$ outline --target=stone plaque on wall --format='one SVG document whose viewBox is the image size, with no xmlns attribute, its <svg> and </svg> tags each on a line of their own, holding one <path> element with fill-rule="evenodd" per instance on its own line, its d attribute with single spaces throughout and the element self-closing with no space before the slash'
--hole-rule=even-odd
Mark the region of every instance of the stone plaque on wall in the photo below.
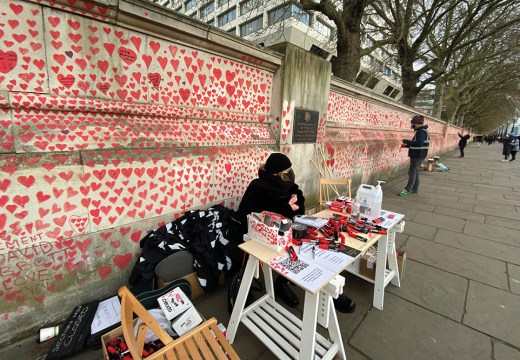
<svg viewBox="0 0 520 360">
<path fill-rule="evenodd" d="M 317 139 L 317 135 L 319 118 L 319 113 L 320 112 L 296 108 L 295 112 L 293 128 L 293 134 L 292 143 L 315 143 Z"/>
</svg>

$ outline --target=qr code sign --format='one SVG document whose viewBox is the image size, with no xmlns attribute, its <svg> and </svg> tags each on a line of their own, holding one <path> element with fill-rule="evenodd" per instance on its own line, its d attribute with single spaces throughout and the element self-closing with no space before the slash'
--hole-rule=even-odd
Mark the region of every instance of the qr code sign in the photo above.
<svg viewBox="0 0 520 360">
<path fill-rule="evenodd" d="M 282 267 L 283 267 L 288 271 L 293 272 L 291 273 L 297 274 L 309 266 L 309 264 L 302 261 L 303 260 L 290 261 L 292 260 L 288 258 L 278 263 Z"/>
</svg>

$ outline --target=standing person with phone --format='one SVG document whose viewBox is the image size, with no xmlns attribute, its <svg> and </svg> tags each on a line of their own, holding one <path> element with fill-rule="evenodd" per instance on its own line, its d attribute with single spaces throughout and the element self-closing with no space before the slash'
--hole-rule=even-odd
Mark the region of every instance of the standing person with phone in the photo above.
<svg viewBox="0 0 520 360">
<path fill-rule="evenodd" d="M 410 162 L 408 174 L 408 182 L 404 190 L 398 193 L 398 196 L 407 196 L 411 194 L 418 193 L 419 181 L 419 174 L 420 166 L 428 154 L 430 137 L 428 130 L 428 125 L 424 125 L 424 117 L 421 115 L 415 115 L 411 120 L 411 127 L 415 132 L 413 137 L 411 140 L 403 139 L 401 147 L 409 148 L 408 155 L 410 159 Z"/>
</svg>

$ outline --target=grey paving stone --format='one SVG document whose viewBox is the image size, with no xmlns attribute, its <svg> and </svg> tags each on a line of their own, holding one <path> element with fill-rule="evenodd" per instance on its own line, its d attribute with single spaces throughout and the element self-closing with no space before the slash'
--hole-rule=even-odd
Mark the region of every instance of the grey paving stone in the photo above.
<svg viewBox="0 0 520 360">
<path fill-rule="evenodd" d="M 494 202 L 488 201 L 484 202 L 480 200 L 470 199 L 460 198 L 459 201 L 460 203 L 469 204 L 480 207 L 479 210 L 483 207 L 491 209 L 488 211 L 497 211 L 497 209 L 500 209 L 500 211 L 509 211 L 513 212 L 515 211 L 515 207 L 511 205 L 506 205 L 502 203 L 498 202 Z M 473 211 L 475 211 L 475 208 L 473 208 Z M 480 210 L 479 213 L 481 213 Z"/>
<path fill-rule="evenodd" d="M 435 193 L 453 197 L 457 197 L 464 198 L 474 199 L 476 198 L 476 194 L 471 194 L 459 191 L 449 191 L 442 189 L 443 190 L 438 189 L 440 190 L 436 190 Z"/>
<path fill-rule="evenodd" d="M 520 360 L 520 351 L 502 343 L 495 341 L 493 344 L 493 351 L 494 357 L 493 355 L 493 360 Z"/>
<path fill-rule="evenodd" d="M 382 312 L 373 308 L 349 342 L 372 359 L 383 360 L 401 360 L 405 359 L 424 360 L 438 359 L 477 360 L 489 360 L 492 348 L 490 338 L 478 332 L 437 314 L 433 313 L 394 295 L 388 293 L 385 297 L 385 308 Z"/>
<path fill-rule="evenodd" d="M 395 239 L 396 245 L 396 249 L 401 250 L 401 249 L 405 249 L 406 245 L 406 241 L 408 240 L 409 236 L 408 234 L 400 233 L 396 233 L 396 241 Z"/>
<path fill-rule="evenodd" d="M 518 220 L 514 220 L 487 215 L 485 217 L 485 221 L 483 221 L 487 224 L 494 225 L 499 227 L 512 229 L 515 230 L 520 228 L 520 223 Z"/>
<path fill-rule="evenodd" d="M 396 195 L 383 195 L 388 197 L 383 201 L 390 206 L 396 205 L 408 208 L 413 209 L 428 211 L 434 211 L 435 205 L 416 200 L 418 196 L 416 195 L 410 195 L 406 197 L 400 197 Z"/>
<path fill-rule="evenodd" d="M 498 197 L 498 196 L 490 194 L 486 194 L 484 195 L 481 194 L 477 195 L 476 200 L 482 201 L 484 205 L 487 201 L 489 201 L 498 202 L 507 205 L 513 206 L 518 205 L 518 202 L 513 200 L 508 200 L 504 198 L 503 199 Z"/>
<path fill-rule="evenodd" d="M 506 194 L 504 195 L 505 199 L 510 200 L 517 201 L 515 202 L 520 203 L 520 195 Z"/>
<path fill-rule="evenodd" d="M 453 209 L 448 207 L 438 206 L 437 206 L 433 212 L 437 213 L 450 216 L 457 218 L 468 220 L 477 221 L 484 221 L 485 217 L 485 215 L 471 212 L 472 206 L 469 207 L 468 211 L 459 209 Z"/>
<path fill-rule="evenodd" d="M 520 318 L 520 296 L 506 291 L 472 281 L 470 282 L 466 306 L 466 313 L 463 320 L 464 324 L 512 345 L 516 346 L 520 346 L 520 328 L 517 323 Z"/>
<path fill-rule="evenodd" d="M 422 240 L 411 236 L 406 244 L 408 257 L 414 260 L 451 273 L 467 278 L 471 279 L 503 289 L 508 289 L 508 285 L 506 273 L 506 266 L 504 262 L 492 259 L 486 257 L 432 242 Z"/>
<path fill-rule="evenodd" d="M 520 295 L 520 266 L 512 264 L 507 264 L 507 266 L 509 277 L 509 284 L 511 292 Z"/>
<path fill-rule="evenodd" d="M 403 233 L 405 234 L 412 235 L 419 238 L 426 240 L 433 240 L 438 230 L 437 228 L 430 226 L 417 223 L 410 221 L 405 221 L 405 227 Z"/>
<path fill-rule="evenodd" d="M 450 216 L 422 211 L 420 211 L 413 219 L 414 222 L 420 223 L 431 226 L 449 230 L 456 231 L 460 231 L 463 229 L 465 222 L 464 220 Z"/>
<path fill-rule="evenodd" d="M 474 236 L 466 235 L 441 229 L 440 229 L 436 235 L 434 242 L 454 247 L 463 250 L 482 255 L 491 258 L 516 264 L 520 264 L 520 247 L 513 246 L 479 238 Z"/>
<path fill-rule="evenodd" d="M 467 221 L 463 233 L 469 235 L 473 235 L 481 238 L 488 239 L 493 241 L 516 246 L 520 246 L 520 231 L 493 225 L 470 221 Z"/>
<path fill-rule="evenodd" d="M 400 288 L 389 285 L 386 290 L 434 312 L 445 316 L 459 322 L 462 320 L 463 313 L 468 284 L 468 280 L 459 276 L 419 263 L 408 258 L 407 262 L 405 276 Z"/>
</svg>

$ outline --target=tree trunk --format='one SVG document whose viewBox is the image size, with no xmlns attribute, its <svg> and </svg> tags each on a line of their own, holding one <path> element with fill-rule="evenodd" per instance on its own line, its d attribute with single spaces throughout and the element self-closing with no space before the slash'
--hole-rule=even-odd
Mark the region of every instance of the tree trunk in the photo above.
<svg viewBox="0 0 520 360">
<path fill-rule="evenodd" d="M 338 38 L 337 47 L 337 58 L 334 71 L 334 75 L 348 82 L 354 82 L 359 72 L 360 66 L 360 55 L 361 51 L 360 44 L 360 32 L 352 32 L 347 30 L 344 37 Z"/>
<path fill-rule="evenodd" d="M 434 100 L 433 109 L 433 114 L 432 112 L 433 117 L 440 119 L 442 114 L 444 93 L 445 85 L 443 82 L 437 82 L 436 84 Z"/>
</svg>

